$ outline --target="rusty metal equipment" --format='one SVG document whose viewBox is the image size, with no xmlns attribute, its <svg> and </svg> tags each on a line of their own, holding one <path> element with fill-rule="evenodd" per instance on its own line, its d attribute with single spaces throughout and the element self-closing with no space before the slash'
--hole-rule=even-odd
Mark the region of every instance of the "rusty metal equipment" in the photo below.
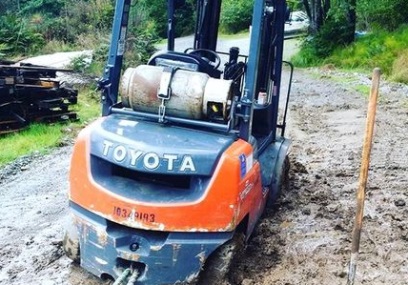
<svg viewBox="0 0 408 285">
<path fill-rule="evenodd" d="M 0 134 L 4 134 L 17 131 L 27 127 L 30 123 L 37 122 L 52 122 L 78 119 L 76 113 L 69 110 L 69 106 L 77 103 L 77 98 L 78 92 L 57 79 L 56 74 L 58 71 L 65 72 L 69 70 L 46 67 L 28 64 L 20 64 L 10 61 L 0 60 Z"/>
</svg>

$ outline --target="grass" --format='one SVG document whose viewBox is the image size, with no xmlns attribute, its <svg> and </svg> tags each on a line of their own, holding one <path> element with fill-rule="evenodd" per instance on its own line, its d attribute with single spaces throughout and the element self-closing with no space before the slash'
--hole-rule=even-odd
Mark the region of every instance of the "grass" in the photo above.
<svg viewBox="0 0 408 285">
<path fill-rule="evenodd" d="M 90 87 L 84 87 L 79 89 L 79 97 L 78 104 L 73 106 L 72 110 L 76 111 L 81 121 L 74 123 L 77 124 L 86 125 L 92 121 L 96 118 L 100 116 L 101 109 L 100 100 L 100 92 L 94 88 Z"/>
<path fill-rule="evenodd" d="M 2 150 L 0 154 L 0 166 L 1 166 L 21 156 L 37 152 L 43 153 L 51 147 L 57 146 L 62 139 L 63 135 L 61 131 L 61 125 L 57 125 L 49 126 L 41 124 L 33 124 L 27 129 L 19 133 L 11 134 L 0 139 Z"/>
<path fill-rule="evenodd" d="M 402 101 L 402 106 L 408 109 L 408 99 L 406 99 Z"/>
<path fill-rule="evenodd" d="M 100 105 L 97 99 L 99 94 L 92 89 L 88 87 L 79 89 L 78 104 L 70 108 L 78 113 L 79 121 L 67 123 L 57 123 L 49 125 L 43 124 L 32 124 L 26 129 L 20 132 L 7 135 L 0 137 L 0 143 L 2 150 L 0 153 L 0 167 L 12 161 L 21 156 L 37 153 L 47 153 L 51 148 L 59 146 L 68 139 L 72 139 L 77 136 L 78 131 L 97 117 L 100 115 Z"/>
<path fill-rule="evenodd" d="M 362 67 L 372 69 L 379 66 L 385 74 L 392 76 L 394 63 L 402 53 L 407 54 L 408 50 L 407 41 L 408 43 L 408 26 L 404 26 L 394 32 L 379 31 L 363 37 L 347 48 L 336 50 L 331 57 L 326 60 L 336 65 L 348 68 L 355 68 Z"/>
<path fill-rule="evenodd" d="M 402 51 L 394 62 L 393 64 L 391 76 L 391 80 L 403 83 L 408 84 L 408 47 L 406 50 Z"/>
<path fill-rule="evenodd" d="M 317 58 L 311 46 L 305 45 L 298 54 L 293 57 L 293 61 L 296 66 L 305 67 L 332 64 L 337 68 L 344 69 L 362 70 L 366 72 L 371 70 L 376 67 L 380 67 L 384 75 L 394 81 L 408 83 L 408 25 L 405 25 L 393 32 L 379 31 L 375 31 L 367 35 L 357 39 L 354 43 L 346 47 L 337 48 L 328 58 Z"/>
<path fill-rule="evenodd" d="M 359 84 L 354 87 L 356 91 L 360 93 L 366 97 L 368 98 L 370 94 L 370 91 L 371 87 L 367 85 Z"/>
</svg>

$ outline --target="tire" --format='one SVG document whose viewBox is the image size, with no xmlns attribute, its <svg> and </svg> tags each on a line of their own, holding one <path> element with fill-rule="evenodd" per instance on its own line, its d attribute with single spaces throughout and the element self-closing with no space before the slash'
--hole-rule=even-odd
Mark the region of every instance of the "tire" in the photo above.
<svg viewBox="0 0 408 285">
<path fill-rule="evenodd" d="M 281 175 L 277 184 L 277 187 L 275 191 L 273 189 L 270 185 L 269 189 L 270 188 L 268 200 L 268 208 L 269 208 L 273 207 L 276 202 L 282 193 L 283 193 L 289 190 L 289 177 L 290 163 L 289 156 L 286 155 L 282 165 L 281 168 Z"/>
<path fill-rule="evenodd" d="M 63 249 L 67 257 L 71 259 L 73 262 L 79 264 L 80 262 L 80 245 L 77 230 L 74 226 L 75 225 L 69 225 L 66 229 L 64 236 L 63 243 Z"/>
<path fill-rule="evenodd" d="M 287 192 L 289 189 L 289 179 L 290 163 L 289 156 L 286 156 L 284 160 L 284 162 L 282 166 L 282 174 L 279 185 L 278 189 L 279 189 L 278 197 L 283 193 Z"/>
<path fill-rule="evenodd" d="M 212 253 L 206 261 L 202 272 L 200 273 L 198 281 L 196 285 L 222 284 L 226 280 L 228 273 L 229 273 L 233 263 L 238 259 L 240 254 L 243 250 L 245 246 L 245 236 L 240 233 L 239 234 L 235 234 L 233 238 L 221 246 Z"/>
</svg>

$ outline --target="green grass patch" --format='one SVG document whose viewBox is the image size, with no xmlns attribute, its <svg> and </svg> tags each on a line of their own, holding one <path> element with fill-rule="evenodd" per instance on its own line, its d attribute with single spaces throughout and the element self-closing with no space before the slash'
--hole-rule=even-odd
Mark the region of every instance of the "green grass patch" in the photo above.
<svg viewBox="0 0 408 285">
<path fill-rule="evenodd" d="M 55 125 L 49 126 L 41 124 L 33 124 L 27 129 L 18 133 L 8 135 L 0 139 L 0 142 L 2 150 L 0 153 L 0 166 L 1 166 L 21 156 L 37 152 L 43 153 L 51 147 L 57 146 L 62 139 L 63 135 L 61 131 L 61 125 Z"/>
<path fill-rule="evenodd" d="M 408 99 L 404 99 L 406 100 L 402 100 L 402 106 L 408 109 Z"/>
<path fill-rule="evenodd" d="M 95 89 L 97 88 L 91 87 L 84 87 L 79 89 L 79 99 L 77 105 L 74 105 L 72 109 L 77 112 L 79 118 L 79 122 L 75 122 L 75 124 L 80 125 L 87 124 L 92 121 L 96 118 L 100 116 L 101 112 L 100 96 L 100 92 Z"/>
<path fill-rule="evenodd" d="M 38 50 L 37 54 L 49 54 L 57 52 L 64 52 L 77 51 L 77 47 L 71 44 L 66 43 L 66 42 L 55 40 L 50 40 L 52 41 L 48 41 L 44 47 L 39 51 Z"/>
<path fill-rule="evenodd" d="M 23 131 L 6 135 L 0 137 L 0 144 L 2 149 L 0 153 L 0 167 L 12 161 L 21 156 L 36 153 L 45 153 L 54 147 L 60 146 L 64 141 L 75 138 L 80 130 L 100 115 L 99 92 L 94 91 L 94 88 L 84 87 L 79 90 L 78 103 L 70 109 L 78 113 L 79 120 L 75 122 L 48 124 L 33 124 Z"/>
<path fill-rule="evenodd" d="M 393 64 L 391 76 L 391 80 L 403 83 L 408 84 L 408 48 L 403 51 L 402 51 L 394 62 Z"/>
<path fill-rule="evenodd" d="M 301 47 L 298 53 L 294 55 L 291 59 L 291 62 L 297 67 L 307 67 L 318 66 L 323 64 L 324 59 L 317 57 L 312 47 L 304 42 L 301 46 Z"/>
<path fill-rule="evenodd" d="M 392 75 L 394 62 L 402 53 L 406 53 L 408 49 L 407 43 L 408 41 L 408 26 L 404 26 L 394 32 L 388 32 L 382 31 L 374 32 L 359 39 L 347 48 L 338 49 L 328 58 L 325 61 L 340 67 L 351 68 L 356 68 L 360 67 L 370 69 L 377 67 L 381 68 L 384 74 L 388 75 Z"/>
<path fill-rule="evenodd" d="M 361 84 L 359 84 L 354 87 L 356 91 L 360 93 L 366 97 L 368 98 L 370 94 L 370 88 L 371 90 L 370 86 L 365 85 Z"/>
<path fill-rule="evenodd" d="M 393 32 L 383 31 L 375 31 L 358 39 L 352 44 L 346 47 L 337 48 L 328 58 L 319 58 L 314 55 L 316 54 L 310 46 L 311 45 L 304 44 L 299 53 L 292 58 L 295 65 L 301 67 L 308 67 L 329 64 L 333 64 L 336 68 L 345 69 L 358 69 L 366 72 L 376 67 L 380 67 L 383 73 L 392 80 L 407 83 L 408 79 L 408 25 L 405 25 Z"/>
</svg>

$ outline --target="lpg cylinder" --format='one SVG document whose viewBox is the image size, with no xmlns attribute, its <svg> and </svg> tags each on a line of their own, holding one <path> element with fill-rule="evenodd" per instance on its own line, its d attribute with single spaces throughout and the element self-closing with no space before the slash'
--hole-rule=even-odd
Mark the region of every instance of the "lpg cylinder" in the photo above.
<svg viewBox="0 0 408 285">
<path fill-rule="evenodd" d="M 179 69 L 175 71 L 170 83 L 171 93 L 170 99 L 165 101 L 166 111 L 166 115 L 190 119 L 202 119 L 209 116 L 209 106 L 218 105 L 221 113 L 220 118 L 227 118 L 227 106 L 231 97 L 232 81 L 220 79 L 211 78 L 205 73 L 189 71 Z M 159 66 L 141 65 L 135 68 L 128 68 L 122 77 L 120 92 L 124 107 L 131 108 L 136 111 L 148 112 L 157 114 L 162 101 L 157 96 L 163 74 L 164 68 Z"/>
<path fill-rule="evenodd" d="M 121 88 L 121 96 L 123 105 L 137 111 L 153 113 L 157 113 L 161 102 L 157 95 L 163 72 L 163 67 L 145 65 L 141 65 L 135 68 L 131 68 L 127 69 L 122 77 Z M 181 70 L 177 70 L 174 74 L 171 81 L 171 94 L 170 99 L 165 101 L 166 111 L 166 115 L 192 119 L 201 119 L 203 116 L 203 100 L 205 89 L 209 76 L 204 73 Z"/>
</svg>

